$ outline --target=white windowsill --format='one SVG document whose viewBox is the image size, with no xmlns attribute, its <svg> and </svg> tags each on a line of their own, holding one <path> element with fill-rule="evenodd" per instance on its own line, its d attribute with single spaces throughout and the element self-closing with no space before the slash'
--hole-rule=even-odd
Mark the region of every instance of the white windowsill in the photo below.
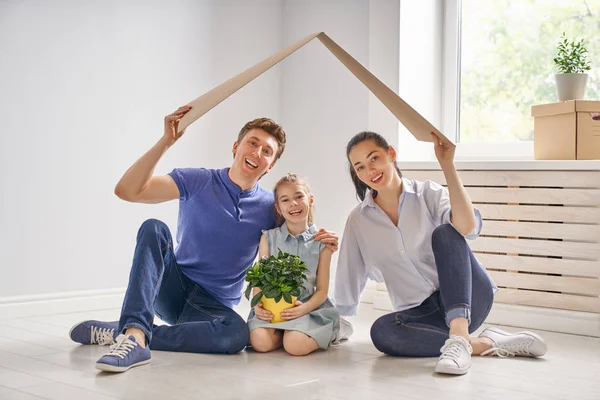
<svg viewBox="0 0 600 400">
<path fill-rule="evenodd" d="M 473 160 L 463 161 L 457 160 L 454 164 L 458 170 L 600 170 L 600 160 L 492 160 Z M 413 170 L 417 169 L 434 170 L 439 169 L 439 164 L 435 161 L 406 161 L 398 163 L 400 170 Z"/>
</svg>

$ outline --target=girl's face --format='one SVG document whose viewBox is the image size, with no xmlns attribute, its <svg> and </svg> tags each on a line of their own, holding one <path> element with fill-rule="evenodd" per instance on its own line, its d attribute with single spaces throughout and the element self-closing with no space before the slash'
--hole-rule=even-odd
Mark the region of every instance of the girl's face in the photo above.
<svg viewBox="0 0 600 400">
<path fill-rule="evenodd" d="M 308 223 L 309 211 L 313 203 L 313 197 L 307 194 L 303 186 L 293 183 L 283 183 L 277 190 L 277 195 L 276 208 L 279 214 L 281 214 L 285 220 L 291 223 L 296 223 L 303 222 Z"/>
<path fill-rule="evenodd" d="M 394 165 L 396 154 L 393 148 L 384 149 L 380 147 L 372 140 L 366 140 L 354 146 L 349 153 L 349 159 L 353 169 L 360 180 L 372 189 L 379 191 L 392 183 L 397 173 Z"/>
</svg>

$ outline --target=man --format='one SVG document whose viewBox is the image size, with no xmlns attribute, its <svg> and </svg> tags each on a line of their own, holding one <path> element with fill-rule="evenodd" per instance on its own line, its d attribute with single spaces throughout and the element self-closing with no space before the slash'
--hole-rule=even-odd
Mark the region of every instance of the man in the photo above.
<svg viewBox="0 0 600 400">
<path fill-rule="evenodd" d="M 255 259 L 262 230 L 275 227 L 273 194 L 259 186 L 258 180 L 271 170 L 284 151 L 286 140 L 285 131 L 271 119 L 261 118 L 249 122 L 242 128 L 232 149 L 233 162 L 230 168 L 211 170 L 200 168 L 176 169 L 164 176 L 152 176 L 159 159 L 185 132 L 178 132 L 178 122 L 192 107 L 184 106 L 165 117 L 164 134 L 156 144 L 129 168 L 115 187 L 115 194 L 123 200 L 142 203 L 158 203 L 180 199 L 177 237 L 178 247 L 174 249 L 171 234 L 166 224 L 157 220 L 146 220 L 139 229 L 132 267 L 119 322 L 84 321 L 74 326 L 70 333 L 71 339 L 82 344 L 112 345 L 109 353 L 98 360 L 96 367 L 103 371 L 120 372 L 151 362 L 150 349 L 202 353 L 236 353 L 244 349 L 249 339 L 247 323 L 231 308 L 240 301 L 246 269 Z M 320 230 L 314 238 L 337 250 L 338 239 L 335 233 Z M 171 325 L 167 326 L 152 325 L 155 314 Z"/>
</svg>

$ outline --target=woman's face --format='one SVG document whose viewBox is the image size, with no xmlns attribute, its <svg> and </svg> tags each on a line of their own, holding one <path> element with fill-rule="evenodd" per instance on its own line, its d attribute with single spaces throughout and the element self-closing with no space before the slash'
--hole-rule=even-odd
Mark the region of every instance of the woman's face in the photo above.
<svg viewBox="0 0 600 400">
<path fill-rule="evenodd" d="M 391 184 L 397 175 L 394 163 L 395 163 L 396 153 L 392 147 L 385 149 L 380 147 L 372 140 L 366 140 L 354 146 L 349 153 L 349 159 L 352 166 L 359 179 L 372 189 L 379 191 Z"/>
</svg>

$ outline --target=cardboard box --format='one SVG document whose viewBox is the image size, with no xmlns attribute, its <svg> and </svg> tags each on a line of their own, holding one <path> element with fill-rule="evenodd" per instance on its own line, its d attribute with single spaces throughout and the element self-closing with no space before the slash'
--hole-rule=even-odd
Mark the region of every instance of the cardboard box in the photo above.
<svg viewBox="0 0 600 400">
<path fill-rule="evenodd" d="M 572 100 L 564 102 L 532 106 L 531 114 L 534 118 L 534 159 L 539 160 L 591 160 L 600 159 L 600 101 L 578 100 Z"/>
</svg>

